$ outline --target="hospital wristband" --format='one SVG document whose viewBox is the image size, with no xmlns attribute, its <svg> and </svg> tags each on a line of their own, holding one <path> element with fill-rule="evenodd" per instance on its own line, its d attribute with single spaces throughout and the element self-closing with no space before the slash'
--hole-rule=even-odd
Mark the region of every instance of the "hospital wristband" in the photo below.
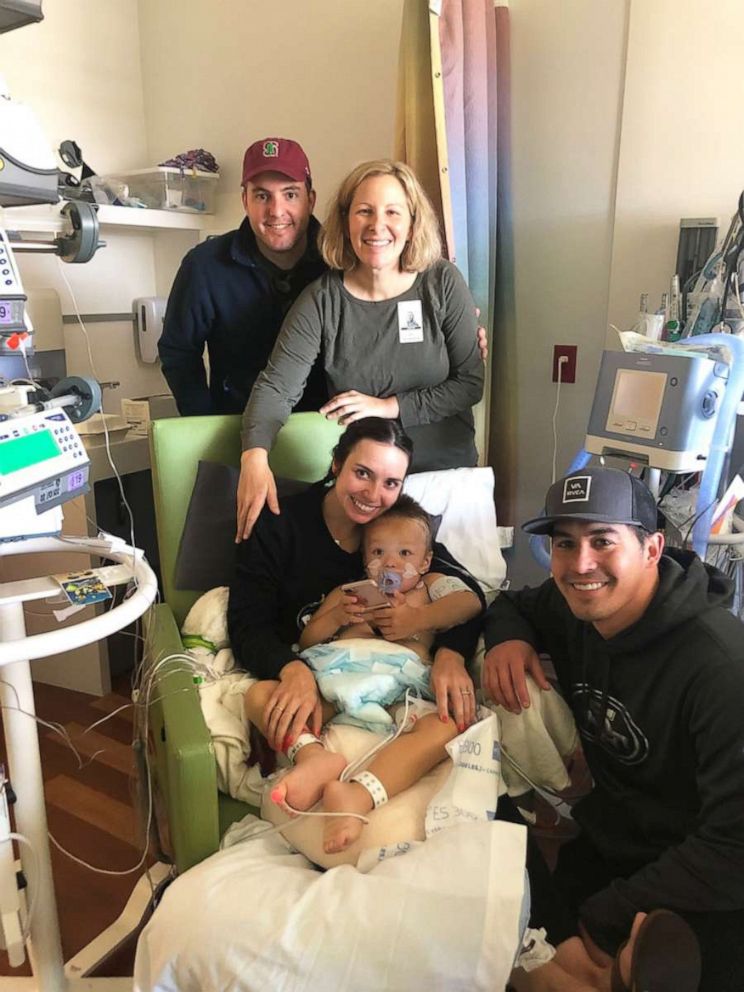
<svg viewBox="0 0 744 992">
<path fill-rule="evenodd" d="M 312 734 L 303 731 L 298 737 L 294 744 L 293 744 L 287 749 L 286 754 L 289 761 L 294 764 L 295 758 L 300 749 L 309 744 L 322 744 L 319 738 Z"/>
<path fill-rule="evenodd" d="M 375 810 L 388 802 L 388 795 L 386 789 L 378 778 L 372 773 L 368 771 L 363 771 L 351 777 L 350 781 L 356 782 L 368 791 L 372 799 Z"/>
</svg>

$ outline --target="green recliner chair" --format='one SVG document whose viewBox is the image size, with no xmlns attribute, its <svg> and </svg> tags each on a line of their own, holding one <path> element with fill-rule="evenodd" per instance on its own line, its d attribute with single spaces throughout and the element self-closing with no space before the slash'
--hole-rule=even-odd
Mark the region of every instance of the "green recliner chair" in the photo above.
<svg viewBox="0 0 744 992">
<path fill-rule="evenodd" d="M 149 736 L 156 811 L 162 851 L 181 873 L 217 850 L 221 836 L 229 825 L 255 809 L 218 792 L 212 742 L 201 711 L 197 688 L 190 673 L 175 659 L 158 667 L 149 714 Z M 240 416 L 210 416 L 156 420 L 151 424 L 150 445 L 156 524 L 165 602 L 154 605 L 146 616 L 148 665 L 183 651 L 179 630 L 191 606 L 205 590 L 187 590 L 175 588 L 176 560 L 199 460 L 238 466 L 240 453 Z M 317 413 L 293 414 L 280 432 L 269 458 L 275 476 L 312 483 L 326 475 L 332 450 L 342 430 Z"/>
</svg>

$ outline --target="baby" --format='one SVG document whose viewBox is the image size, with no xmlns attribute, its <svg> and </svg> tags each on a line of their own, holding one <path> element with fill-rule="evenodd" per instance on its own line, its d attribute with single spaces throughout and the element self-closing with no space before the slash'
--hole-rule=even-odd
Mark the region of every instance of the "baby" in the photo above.
<svg viewBox="0 0 744 992">
<path fill-rule="evenodd" d="M 326 641 L 354 638 L 386 638 L 411 649 L 425 662 L 431 662 L 430 649 L 436 631 L 424 630 L 396 638 L 393 604 L 415 609 L 453 592 L 470 592 L 465 583 L 458 579 L 429 571 L 432 558 L 432 540 L 431 523 L 428 513 L 410 497 L 402 495 L 393 507 L 364 528 L 363 549 L 367 574 L 392 601 L 389 605 L 365 609 L 356 597 L 355 588 L 365 583 L 346 584 L 331 591 L 303 630 L 299 643 L 302 650 Z M 456 619 L 450 627 L 476 614 L 469 612 L 466 604 L 462 619 Z M 476 604 L 478 597 L 470 593 Z"/>
<path fill-rule="evenodd" d="M 404 697 L 407 686 L 429 696 L 430 650 L 436 631 L 426 627 L 426 614 L 421 608 L 447 597 L 447 621 L 440 629 L 455 626 L 475 616 L 481 610 L 478 598 L 461 580 L 429 571 L 432 558 L 432 534 L 430 516 L 412 499 L 404 494 L 386 513 L 364 527 L 363 546 L 366 571 L 387 592 L 390 604 L 360 613 L 360 603 L 348 583 L 331 591 L 302 632 L 300 643 L 304 658 L 316 671 L 320 690 L 327 699 L 333 680 L 325 677 L 323 660 L 330 646 L 325 642 L 352 639 L 384 639 L 391 642 L 376 706 L 387 706 Z M 296 765 L 272 790 L 272 799 L 279 804 L 305 810 L 322 796 L 324 810 L 364 815 L 415 782 L 446 757 L 446 745 L 459 731 L 451 717 L 445 721 L 431 711 L 414 722 L 410 732 L 396 738 L 376 755 L 368 769 L 343 782 L 337 781 L 346 760 L 325 750 L 315 736 L 304 732 L 288 753 Z M 357 816 L 328 818 L 323 844 L 327 853 L 341 851 L 356 840 L 364 825 Z M 337 709 L 344 707 L 343 694 L 334 692 L 332 697 Z M 334 713 L 324 706 L 326 721 Z M 361 673 L 368 682 L 377 676 Z"/>
</svg>

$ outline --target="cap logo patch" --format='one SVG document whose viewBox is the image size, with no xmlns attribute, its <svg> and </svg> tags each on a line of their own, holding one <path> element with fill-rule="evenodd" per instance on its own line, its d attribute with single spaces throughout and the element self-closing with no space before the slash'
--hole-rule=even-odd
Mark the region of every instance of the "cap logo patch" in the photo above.
<svg viewBox="0 0 744 992">
<path fill-rule="evenodd" d="M 592 480 L 591 476 L 579 476 L 566 479 L 564 483 L 563 494 L 563 503 L 587 502 L 589 500 Z"/>
<path fill-rule="evenodd" d="M 268 140 L 263 143 L 263 156 L 267 158 L 275 158 L 279 156 L 279 146 L 277 141 Z"/>
</svg>

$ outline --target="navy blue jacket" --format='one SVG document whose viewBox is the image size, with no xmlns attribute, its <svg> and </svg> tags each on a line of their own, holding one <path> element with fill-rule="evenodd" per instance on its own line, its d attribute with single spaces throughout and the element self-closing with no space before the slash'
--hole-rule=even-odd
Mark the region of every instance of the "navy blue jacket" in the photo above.
<svg viewBox="0 0 744 992">
<path fill-rule="evenodd" d="M 307 250 L 294 269 L 284 272 L 261 257 L 247 218 L 237 230 L 210 239 L 192 249 L 183 259 L 169 297 L 159 351 L 163 373 L 175 397 L 181 415 L 242 413 L 255 380 L 266 364 L 287 311 L 301 291 L 327 269 L 315 246 L 320 224 L 311 217 Z M 321 364 L 317 363 L 307 384 L 304 397 L 296 409 L 318 409 L 328 396 Z M 209 385 L 203 359 L 204 344 L 208 348 L 210 370 Z"/>
</svg>

